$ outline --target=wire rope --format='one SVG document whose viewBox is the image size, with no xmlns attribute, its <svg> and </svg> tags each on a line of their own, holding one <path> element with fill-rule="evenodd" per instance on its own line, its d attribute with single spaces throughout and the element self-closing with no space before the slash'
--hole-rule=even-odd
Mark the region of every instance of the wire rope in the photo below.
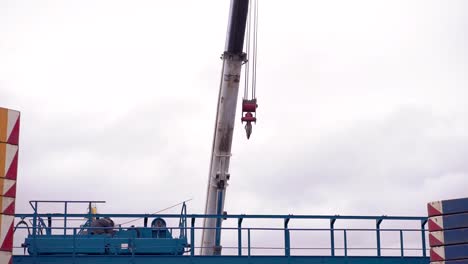
<svg viewBox="0 0 468 264">
<path fill-rule="evenodd" d="M 246 42 L 245 40 L 246 46 L 246 50 L 247 56 L 245 66 L 245 81 L 244 94 L 243 98 L 244 100 L 248 99 L 249 87 L 249 83 L 250 75 L 249 77 L 250 69 L 249 63 L 250 51 L 250 47 L 251 23 L 251 2 L 249 3 L 248 20 L 247 24 L 248 23 L 246 31 Z"/>
<path fill-rule="evenodd" d="M 252 99 L 256 99 L 256 84 L 257 64 L 257 58 L 258 50 L 257 52 L 258 40 L 258 0 L 254 0 L 254 15 L 253 36 L 253 44 L 252 61 L 253 65 L 252 66 Z"/>
<path fill-rule="evenodd" d="M 160 210 L 155 212 L 151 214 L 150 215 L 150 216 L 153 215 L 157 214 L 162 212 L 173 208 L 178 206 L 182 204 L 190 201 L 194 199 L 192 198 L 187 200 L 186 200 L 176 204 Z M 144 218 L 142 217 L 138 218 L 119 224 L 121 225 L 124 225 L 129 223 L 134 222 L 138 220 Z"/>
</svg>

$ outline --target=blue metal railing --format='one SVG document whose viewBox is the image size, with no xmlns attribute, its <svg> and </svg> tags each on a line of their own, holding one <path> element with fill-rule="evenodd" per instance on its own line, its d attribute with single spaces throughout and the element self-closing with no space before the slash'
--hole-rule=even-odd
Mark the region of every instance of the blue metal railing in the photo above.
<svg viewBox="0 0 468 264">
<path fill-rule="evenodd" d="M 292 247 L 292 242 L 291 233 L 302 232 L 329 232 L 330 247 L 322 247 L 319 249 L 329 249 L 329 256 L 337 256 L 337 250 L 343 250 L 343 256 L 348 256 L 350 250 L 355 250 L 360 249 L 369 252 L 374 251 L 376 256 L 382 256 L 382 250 L 399 250 L 401 258 L 405 256 L 405 251 L 411 250 L 420 252 L 420 256 L 427 257 L 425 236 L 426 231 L 425 226 L 427 218 L 425 217 L 387 216 L 349 216 L 327 215 L 216 215 L 184 214 L 185 217 L 190 219 L 190 227 L 188 227 L 185 220 L 181 220 L 181 214 L 160 214 L 156 215 L 144 214 L 97 214 L 92 217 L 110 217 L 115 219 L 124 218 L 137 218 L 160 217 L 170 219 L 179 219 L 179 223 L 184 223 L 183 227 L 168 227 L 168 229 L 179 229 L 181 236 L 187 237 L 190 242 L 187 252 L 190 256 L 197 255 L 195 251 L 201 247 L 196 244 L 198 232 L 204 228 L 197 227 L 196 222 L 201 223 L 203 218 L 214 218 L 237 221 L 237 227 L 221 227 L 222 233 L 232 231 L 237 232 L 237 245 L 233 246 L 224 246 L 224 248 L 235 250 L 238 256 L 242 256 L 247 250 L 247 256 L 253 255 L 253 250 L 264 249 L 282 250 L 284 256 L 292 256 L 292 250 L 312 250 L 315 248 L 309 247 Z M 74 241 L 78 237 L 84 237 L 79 233 L 84 227 L 70 227 L 68 222 L 77 218 L 81 219 L 90 217 L 90 214 L 40 214 L 36 212 L 33 214 L 16 214 L 21 219 L 31 219 L 33 224 L 33 238 L 60 233 L 66 235 L 71 233 Z M 262 245 L 253 245 L 252 238 L 258 231 L 279 232 L 283 232 L 283 247 L 262 247 Z M 376 243 L 375 247 L 350 247 L 348 237 L 350 232 L 359 232 L 364 233 L 375 232 L 376 236 Z M 289 223 L 297 219 L 316 220 L 318 219 L 330 221 L 330 228 L 293 228 L 289 227 Z M 335 228 L 335 222 L 338 220 L 365 220 L 376 221 L 376 228 Z M 242 227 L 244 219 L 274 219 L 283 221 L 283 227 Z M 398 228 L 392 229 L 385 229 L 381 228 L 382 221 L 416 221 L 420 223 L 421 229 Z M 399 247 L 395 248 L 382 248 L 381 232 L 391 232 L 399 235 Z M 405 248 L 404 237 L 407 232 L 419 232 L 421 237 L 420 242 L 420 247 L 416 248 Z M 50 231 L 42 235 L 38 232 L 44 223 L 43 218 L 65 221 L 62 227 L 45 227 Z M 342 234 L 343 240 L 343 247 L 336 246 L 336 234 Z M 243 245 L 243 235 L 247 234 L 247 245 Z M 131 227 L 116 227 L 115 230 L 123 230 Z M 128 243 L 132 243 L 137 238 L 130 238 Z M 74 242 L 72 250 L 74 253 L 77 247 Z M 18 227 L 19 230 L 27 227 Z M 92 227 L 85 227 L 89 229 Z"/>
<path fill-rule="evenodd" d="M 22 219 L 18 221 L 22 226 L 18 226 L 14 229 L 27 229 L 33 244 L 33 249 L 36 249 L 36 239 L 57 235 L 70 236 L 73 241 L 73 247 L 71 251 L 75 254 L 77 247 L 75 242 L 77 238 L 83 238 L 87 236 L 85 231 L 94 229 L 89 225 L 94 218 L 109 218 L 120 219 L 124 218 L 143 219 L 145 223 L 139 229 L 143 230 L 147 228 L 148 219 L 157 217 L 178 220 L 178 227 L 166 227 L 172 232 L 177 229 L 179 233 L 179 238 L 190 240 L 187 250 L 190 256 L 196 255 L 195 250 L 202 248 L 196 245 L 197 235 L 204 228 L 195 226 L 206 218 L 212 218 L 228 221 L 233 220 L 237 222 L 236 227 L 215 227 L 216 232 L 222 233 L 233 231 L 237 233 L 237 246 L 224 246 L 224 248 L 235 250 L 237 256 L 244 256 L 243 251 L 247 250 L 247 256 L 252 256 L 253 250 L 262 249 L 268 249 L 281 250 L 283 256 L 288 257 L 292 255 L 292 250 L 309 250 L 315 248 L 307 247 L 294 247 L 292 242 L 291 233 L 302 232 L 329 232 L 330 247 L 319 247 L 329 250 L 329 256 L 337 256 L 337 250 L 343 250 L 343 256 L 348 256 L 350 250 L 360 249 L 374 252 L 377 257 L 382 257 L 382 250 L 390 249 L 382 247 L 382 232 L 390 232 L 399 234 L 399 247 L 390 250 L 400 250 L 400 257 L 404 257 L 407 250 L 420 251 L 422 257 L 427 257 L 426 236 L 426 229 L 427 217 L 399 216 L 352 216 L 328 215 L 220 215 L 187 214 L 185 203 L 182 207 L 181 214 L 91 214 L 91 204 L 104 203 L 104 201 L 29 201 L 34 213 L 30 214 L 16 214 L 16 217 Z M 259 245 L 253 245 L 252 238 L 255 233 L 260 231 L 277 232 L 282 232 L 283 247 L 267 247 Z M 357 232 L 364 233 L 375 232 L 375 247 L 350 247 L 348 236 L 350 232 Z M 329 228 L 291 228 L 289 223 L 297 220 L 325 220 L 329 222 Z M 345 220 L 375 221 L 375 228 L 335 228 L 335 222 Z M 409 228 L 381 229 L 382 221 L 409 221 L 417 223 L 420 229 Z M 258 227 L 252 226 L 242 227 L 245 219 L 254 220 L 277 220 L 282 222 L 282 227 Z M 420 248 L 405 248 L 404 237 L 407 232 L 420 232 Z M 39 205 L 45 203 L 63 204 L 63 213 L 39 213 Z M 88 208 L 88 214 L 72 214 L 68 212 L 70 204 L 86 204 Z M 342 233 L 343 247 L 337 247 L 335 235 Z M 82 221 L 86 219 L 85 224 L 73 227 L 68 223 L 76 219 Z M 133 226 L 126 227 L 118 226 L 110 229 L 118 231 L 134 228 Z M 243 246 L 243 236 L 247 232 L 247 246 Z M 62 226 L 52 225 L 53 220 L 61 222 Z M 23 226 L 29 220 L 33 228 Z M 134 244 L 136 238 L 129 238 L 129 244 Z M 190 219 L 190 227 L 187 226 L 187 219 Z"/>
</svg>

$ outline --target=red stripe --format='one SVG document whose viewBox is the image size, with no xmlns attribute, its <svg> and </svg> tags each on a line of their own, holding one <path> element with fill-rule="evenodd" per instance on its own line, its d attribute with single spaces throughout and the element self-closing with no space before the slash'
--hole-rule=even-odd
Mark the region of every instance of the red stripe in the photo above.
<svg viewBox="0 0 468 264">
<path fill-rule="evenodd" d="M 15 155 L 9 167 L 5 176 L 5 178 L 13 180 L 15 180 L 17 179 L 17 175 L 18 159 L 18 151 L 16 151 Z"/>
<path fill-rule="evenodd" d="M 15 201 L 14 201 L 4 210 L 3 210 L 2 214 L 9 215 L 14 215 L 15 213 Z"/>
<path fill-rule="evenodd" d="M 7 140 L 8 143 L 14 145 L 18 145 L 19 143 L 19 136 L 20 120 L 20 116 L 18 116 L 18 119 L 17 119 L 15 124 L 9 137 Z"/>
<path fill-rule="evenodd" d="M 11 251 L 12 251 L 13 247 L 13 233 L 14 231 L 13 227 L 13 223 L 12 223 L 9 229 L 1 246 L 0 245 L 0 250 Z"/>
<path fill-rule="evenodd" d="M 428 216 L 435 216 L 442 215 L 442 212 L 433 207 L 430 203 L 428 205 L 427 203 Z"/>
<path fill-rule="evenodd" d="M 443 229 L 441 226 L 440 226 L 435 222 L 431 219 L 429 219 L 428 222 L 428 228 L 430 232 L 433 231 L 439 231 Z"/>
<path fill-rule="evenodd" d="M 434 251 L 432 248 L 430 251 L 430 260 L 431 262 L 436 261 L 443 261 L 444 259 L 439 255 L 435 252 Z"/>
<path fill-rule="evenodd" d="M 16 181 L 12 186 L 12 187 L 3 195 L 7 197 L 11 197 L 15 198 L 16 196 Z"/>
<path fill-rule="evenodd" d="M 443 242 L 436 238 L 433 234 L 429 233 L 429 243 L 431 247 L 434 246 L 438 246 L 443 245 Z"/>
</svg>

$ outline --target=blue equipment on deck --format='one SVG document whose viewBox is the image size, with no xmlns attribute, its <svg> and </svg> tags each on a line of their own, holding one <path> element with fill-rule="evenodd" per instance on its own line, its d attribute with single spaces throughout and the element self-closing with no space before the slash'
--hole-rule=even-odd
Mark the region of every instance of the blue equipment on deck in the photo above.
<svg viewBox="0 0 468 264">
<path fill-rule="evenodd" d="M 426 245 L 426 227 L 427 217 L 371 216 L 311 215 L 207 215 L 187 214 L 185 205 L 183 205 L 181 214 L 93 214 L 91 209 L 88 214 L 69 214 L 71 204 L 85 203 L 90 207 L 97 201 L 60 201 L 64 206 L 64 213 L 39 213 L 39 205 L 53 201 L 31 201 L 34 214 L 15 214 L 19 221 L 16 230 L 28 230 L 28 234 L 23 244 L 25 251 L 21 255 L 18 249 L 13 258 L 13 264 L 56 264 L 60 263 L 93 264 L 137 263 L 141 264 L 160 263 L 196 263 L 200 264 L 219 263 L 230 263 L 235 264 L 252 263 L 265 264 L 269 263 L 282 264 L 290 263 L 353 264 L 429 264 Z M 204 228 L 200 226 L 205 218 L 222 219 L 232 226 L 218 227 L 225 234 L 232 234 L 231 238 L 224 242 L 223 254 L 219 256 L 204 256 L 196 254 L 200 248 L 199 239 Z M 375 228 L 337 228 L 335 222 L 341 223 L 345 220 L 366 222 L 372 224 Z M 397 221 L 412 222 L 421 228 L 390 229 L 381 227 L 382 221 L 395 223 Z M 309 223 L 317 220 L 326 221 L 328 228 L 318 228 L 292 227 L 292 224 L 304 223 L 305 219 Z M 357 232 L 359 236 L 367 234 L 371 235 L 372 247 L 366 246 L 352 239 Z M 276 226 L 250 226 L 251 221 L 258 222 L 264 220 L 276 222 Z M 115 225 L 112 219 L 118 222 L 128 222 L 139 221 L 142 227 Z M 272 246 L 269 239 L 271 235 L 279 235 L 281 245 Z M 392 242 L 393 246 L 389 247 L 387 234 L 392 234 L 400 239 Z M 81 225 L 71 225 L 75 220 L 83 221 L 84 217 L 86 222 Z M 412 237 L 412 241 L 404 241 L 406 236 Z M 314 241 L 318 242 L 319 247 L 312 246 Z M 32 227 L 23 227 L 29 221 Z M 176 223 L 174 228 L 167 225 L 171 223 Z M 266 238 L 260 239 L 265 233 L 269 233 Z M 325 240 L 329 247 L 322 247 Z"/>
<path fill-rule="evenodd" d="M 145 218 L 145 223 L 144 227 L 115 227 L 112 218 L 105 216 L 98 216 L 90 213 L 85 216 L 87 220 L 81 227 L 67 228 L 67 220 L 71 220 L 66 211 L 70 203 L 87 203 L 90 211 L 92 203 L 102 203 L 99 201 L 32 201 L 30 203 L 34 211 L 32 219 L 32 234 L 29 234 L 22 245 L 30 255 L 52 255 L 56 254 L 83 255 L 182 255 L 188 246 L 186 234 L 186 207 L 184 203 L 179 222 L 180 233 L 177 238 L 173 237 L 172 231 L 167 228 L 165 220 L 157 216 L 151 223 L 151 227 L 147 227 L 147 218 Z M 52 217 L 57 217 L 57 214 L 48 214 L 47 219 L 48 225 L 45 225 L 44 217 L 38 214 L 38 206 L 42 203 L 64 203 L 65 213 L 63 216 L 63 227 L 55 228 L 52 227 Z M 52 231 L 59 231 L 59 234 Z"/>
</svg>

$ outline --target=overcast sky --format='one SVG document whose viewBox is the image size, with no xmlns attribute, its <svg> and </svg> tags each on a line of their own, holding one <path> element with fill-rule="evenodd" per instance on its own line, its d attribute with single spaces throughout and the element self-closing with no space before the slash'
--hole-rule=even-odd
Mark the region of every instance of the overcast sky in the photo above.
<svg viewBox="0 0 468 264">
<path fill-rule="evenodd" d="M 238 115 L 232 151 L 230 185 L 227 191 L 225 210 L 229 213 L 408 215 L 425 215 L 427 201 L 468 196 L 468 25 L 466 1 L 277 1 L 260 1 L 257 88 L 259 118 L 248 141 Z M 7 0 L 0 3 L 0 106 L 21 111 L 20 157 L 17 196 L 17 212 L 29 212 L 27 201 L 32 199 L 107 200 L 101 211 L 121 213 L 150 213 L 190 198 L 189 213 L 203 213 L 221 66 L 219 56 L 223 52 L 229 7 L 229 1 L 138 1 L 94 0 L 68 1 Z"/>
</svg>

